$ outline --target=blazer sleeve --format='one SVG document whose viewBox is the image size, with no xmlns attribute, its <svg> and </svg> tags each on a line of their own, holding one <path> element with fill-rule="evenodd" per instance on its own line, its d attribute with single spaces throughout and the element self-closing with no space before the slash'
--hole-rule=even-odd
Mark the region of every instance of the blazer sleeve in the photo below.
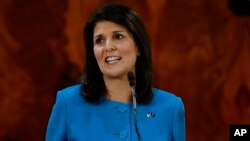
<svg viewBox="0 0 250 141">
<path fill-rule="evenodd" d="M 185 114 L 184 105 L 181 99 L 181 98 L 178 97 L 177 102 L 175 107 L 173 123 L 173 140 L 176 141 L 184 141 L 186 140 L 186 136 L 185 119 Z"/>
<path fill-rule="evenodd" d="M 46 133 L 46 141 L 65 141 L 67 140 L 66 133 L 66 121 L 67 119 L 66 106 L 65 104 L 63 95 L 62 95 L 59 90 L 58 94 L 57 92 L 56 102 L 53 107 L 49 120 Z"/>
</svg>

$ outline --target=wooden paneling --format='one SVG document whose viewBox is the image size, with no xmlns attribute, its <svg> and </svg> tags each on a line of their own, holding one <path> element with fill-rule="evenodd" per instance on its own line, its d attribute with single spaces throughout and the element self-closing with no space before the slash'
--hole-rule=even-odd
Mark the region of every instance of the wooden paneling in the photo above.
<svg viewBox="0 0 250 141">
<path fill-rule="evenodd" d="M 228 140 L 228 124 L 233 123 L 250 123 L 250 17 L 244 16 L 235 16 L 228 8 L 226 0 L 219 1 L 201 0 L 180 0 L 176 1 L 164 0 L 145 1 L 137 0 L 120 0 L 119 2 L 127 4 L 134 8 L 142 17 L 151 36 L 153 46 L 154 74 L 154 85 L 182 97 L 186 108 L 187 136 L 187 141 L 217 141 Z M 0 140 L 33 140 L 40 141 L 44 140 L 45 132 L 49 115 L 55 99 L 56 90 L 76 83 L 83 69 L 84 63 L 83 26 L 87 19 L 95 8 L 108 1 L 101 1 L 77 0 L 73 1 L 61 0 L 47 1 L 41 0 L 26 0 L 18 1 L 1 0 L 0 5 L 0 129 Z"/>
</svg>

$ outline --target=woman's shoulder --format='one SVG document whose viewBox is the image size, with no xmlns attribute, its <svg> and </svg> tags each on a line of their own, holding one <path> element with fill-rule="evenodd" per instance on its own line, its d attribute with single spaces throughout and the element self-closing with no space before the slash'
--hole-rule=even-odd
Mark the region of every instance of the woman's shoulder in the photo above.
<svg viewBox="0 0 250 141">
<path fill-rule="evenodd" d="M 155 97 L 157 97 L 170 100 L 171 99 L 175 99 L 179 97 L 174 94 L 170 92 L 168 92 L 156 87 L 155 86 L 152 90 Z"/>
<path fill-rule="evenodd" d="M 59 97 L 63 97 L 64 101 L 67 102 L 73 102 L 71 101 L 75 102 L 83 99 L 83 95 L 81 93 L 82 85 L 80 84 L 76 84 L 78 85 L 73 85 L 62 89 L 57 92 L 57 98 Z"/>
<path fill-rule="evenodd" d="M 79 84 L 74 85 L 70 86 L 69 86 L 58 91 L 61 93 L 68 94 L 76 93 L 80 93 L 81 91 L 81 86 L 83 85 Z"/>
<path fill-rule="evenodd" d="M 185 109 L 184 104 L 181 98 L 176 95 L 171 93 L 157 88 L 153 88 L 153 98 L 151 102 L 151 106 L 155 109 L 165 113 L 168 115 L 172 113 L 173 116 L 172 116 L 174 119 L 174 115 L 178 117 L 179 118 L 184 118 Z M 175 115 L 176 114 L 178 115 Z"/>
<path fill-rule="evenodd" d="M 182 104 L 182 102 L 181 98 L 174 94 L 163 90 L 158 88 L 154 88 L 152 89 L 153 93 L 153 97 L 152 101 L 155 103 L 160 103 L 166 105 L 164 104 L 169 105 L 175 105 L 179 100 Z"/>
</svg>

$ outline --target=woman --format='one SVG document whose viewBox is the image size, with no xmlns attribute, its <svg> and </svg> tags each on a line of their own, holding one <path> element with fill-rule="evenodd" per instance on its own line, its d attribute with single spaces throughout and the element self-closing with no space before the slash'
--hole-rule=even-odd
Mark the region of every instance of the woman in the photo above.
<svg viewBox="0 0 250 141">
<path fill-rule="evenodd" d="M 103 140 L 108 141 L 125 140 L 134 141 L 138 140 L 147 141 L 185 141 L 185 124 L 184 107 L 182 101 L 179 97 L 156 88 L 152 88 L 151 83 L 152 71 L 150 42 L 143 24 L 137 13 L 128 7 L 117 4 L 107 4 L 94 13 L 85 26 L 84 35 L 85 35 L 86 59 L 83 83 L 59 91 L 57 95 L 57 99 L 52 111 L 47 130 L 46 141 L 60 141 L 64 140 L 75 141 L 99 141 Z"/>
</svg>

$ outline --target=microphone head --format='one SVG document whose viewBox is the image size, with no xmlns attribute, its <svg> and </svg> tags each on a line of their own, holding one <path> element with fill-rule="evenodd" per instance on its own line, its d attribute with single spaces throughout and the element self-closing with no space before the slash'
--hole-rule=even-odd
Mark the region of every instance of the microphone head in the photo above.
<svg viewBox="0 0 250 141">
<path fill-rule="evenodd" d="M 133 72 L 128 72 L 127 76 L 129 81 L 130 86 L 135 86 L 135 76 Z"/>
</svg>

